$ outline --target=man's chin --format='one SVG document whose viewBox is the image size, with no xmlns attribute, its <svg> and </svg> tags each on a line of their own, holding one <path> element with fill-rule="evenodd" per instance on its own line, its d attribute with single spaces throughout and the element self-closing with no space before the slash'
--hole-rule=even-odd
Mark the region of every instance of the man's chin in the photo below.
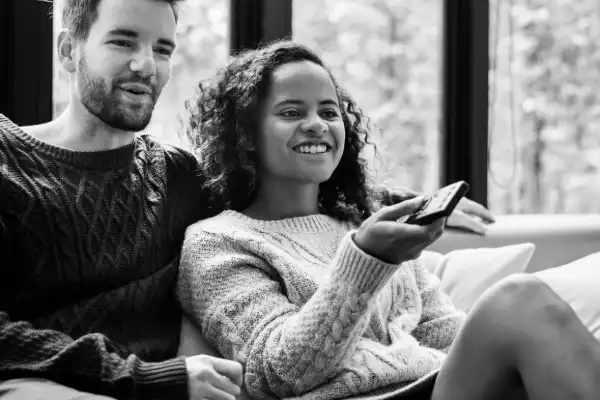
<svg viewBox="0 0 600 400">
<path fill-rule="evenodd" d="M 147 128 L 151 121 L 151 115 L 143 115 L 139 116 L 133 115 L 124 115 L 122 114 L 117 116 L 112 116 L 102 120 L 106 123 L 113 128 L 129 132 L 138 132 L 142 131 Z"/>
<path fill-rule="evenodd" d="M 120 124 L 115 128 L 119 129 L 129 132 L 140 132 L 145 130 L 151 121 L 149 120 L 139 123 L 141 122 L 131 122 Z"/>
</svg>

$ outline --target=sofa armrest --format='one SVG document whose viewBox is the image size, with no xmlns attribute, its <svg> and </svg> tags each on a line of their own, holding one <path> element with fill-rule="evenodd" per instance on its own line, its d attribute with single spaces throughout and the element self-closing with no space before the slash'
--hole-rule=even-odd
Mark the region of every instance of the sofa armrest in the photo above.
<svg viewBox="0 0 600 400">
<path fill-rule="evenodd" d="M 496 217 L 496 223 L 489 225 L 487 234 L 483 236 L 448 228 L 440 239 L 427 249 L 445 254 L 449 251 L 468 248 L 499 247 L 518 243 L 531 242 L 537 246 L 526 272 L 533 272 L 566 264 L 581 257 L 600 251 L 600 215 L 502 215 Z"/>
</svg>

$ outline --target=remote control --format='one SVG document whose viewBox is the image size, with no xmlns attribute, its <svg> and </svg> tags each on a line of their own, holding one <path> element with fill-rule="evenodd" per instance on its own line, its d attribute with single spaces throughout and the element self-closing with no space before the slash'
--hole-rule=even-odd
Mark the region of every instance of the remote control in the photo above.
<svg viewBox="0 0 600 400">
<path fill-rule="evenodd" d="M 449 216 L 457 205 L 460 200 L 469 190 L 469 185 L 463 181 L 459 181 L 438 190 L 426 199 L 420 208 L 406 219 L 405 223 L 421 225 L 427 225 L 440 218 Z"/>
</svg>

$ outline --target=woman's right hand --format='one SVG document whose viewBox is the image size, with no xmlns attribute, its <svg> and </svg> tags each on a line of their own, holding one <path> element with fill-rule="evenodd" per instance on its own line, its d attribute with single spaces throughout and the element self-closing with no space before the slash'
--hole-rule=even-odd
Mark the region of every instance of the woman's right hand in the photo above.
<svg viewBox="0 0 600 400">
<path fill-rule="evenodd" d="M 423 250 L 438 239 L 443 234 L 446 218 L 441 218 L 428 225 L 422 226 L 397 222 L 401 218 L 407 216 L 417 211 L 425 199 L 421 196 L 394 205 L 383 208 L 364 221 L 354 236 L 354 242 L 364 252 L 385 262 L 393 264 L 397 264 L 418 258 Z"/>
</svg>

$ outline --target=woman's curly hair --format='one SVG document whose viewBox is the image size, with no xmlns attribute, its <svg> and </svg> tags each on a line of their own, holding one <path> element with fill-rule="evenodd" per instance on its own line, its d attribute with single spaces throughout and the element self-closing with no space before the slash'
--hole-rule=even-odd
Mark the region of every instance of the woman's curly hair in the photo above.
<svg viewBox="0 0 600 400">
<path fill-rule="evenodd" d="M 210 193 L 211 202 L 216 212 L 225 209 L 242 210 L 248 207 L 254 199 L 259 181 L 259 158 L 256 146 L 260 125 L 261 107 L 267 95 L 273 72 L 279 66 L 293 62 L 310 61 L 325 68 L 331 77 L 340 103 L 341 114 L 345 130 L 345 148 L 339 164 L 328 180 L 319 185 L 319 206 L 321 212 L 342 220 L 359 223 L 372 214 L 373 206 L 368 181 L 367 164 L 361 155 L 362 150 L 369 141 L 368 120 L 347 93 L 337 82 L 319 57 L 306 47 L 290 41 L 278 41 L 258 49 L 245 51 L 233 57 L 225 67 L 219 70 L 214 80 L 200 83 L 197 96 L 185 104 L 190 116 L 186 134 L 191 141 L 193 150 L 199 161 L 202 174 L 206 177 L 205 189 Z"/>
</svg>

